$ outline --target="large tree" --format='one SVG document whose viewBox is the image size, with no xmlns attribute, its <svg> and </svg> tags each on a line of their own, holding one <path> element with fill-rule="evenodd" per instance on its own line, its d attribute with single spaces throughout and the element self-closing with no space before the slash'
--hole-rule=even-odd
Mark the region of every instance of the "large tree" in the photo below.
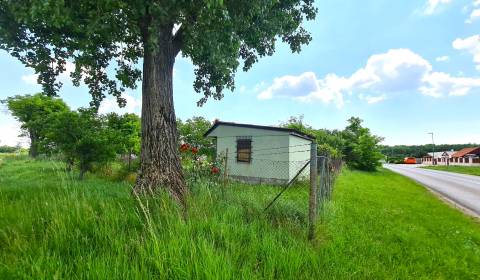
<svg viewBox="0 0 480 280">
<path fill-rule="evenodd" d="M 46 120 L 50 114 L 68 111 L 69 109 L 63 100 L 46 96 L 39 93 L 34 95 L 19 95 L 6 98 L 8 99 L 1 101 L 6 104 L 11 113 L 21 124 L 22 136 L 27 136 L 30 140 L 29 156 L 36 157 L 39 152 L 47 152 L 48 145 L 44 145 L 45 136 L 48 125 Z"/>
<path fill-rule="evenodd" d="M 65 71 L 65 66 L 68 61 L 75 63 L 75 70 L 71 75 L 76 86 L 82 81 L 89 87 L 92 98 L 92 105 L 98 106 L 107 93 L 116 96 L 120 106 L 126 102 L 121 96 L 124 88 L 135 88 L 137 81 L 142 80 L 142 123 L 141 168 L 134 190 L 138 192 L 150 191 L 165 185 L 174 198 L 183 203 L 186 190 L 177 149 L 178 137 L 173 102 L 172 74 L 176 56 L 181 52 L 183 56 L 189 57 L 195 66 L 196 78 L 193 85 L 195 91 L 203 94 L 197 104 L 202 105 L 210 97 L 222 99 L 224 88 L 234 90 L 234 75 L 239 65 L 239 60 L 243 60 L 243 70 L 248 70 L 259 58 L 274 53 L 276 43 L 279 39 L 288 44 L 293 52 L 299 52 L 302 45 L 310 42 L 311 36 L 302 26 L 302 21 L 314 19 L 317 10 L 313 5 L 313 0 L 267 0 L 247 1 L 197 0 L 191 1 L 174 0 L 0 0 L 0 48 L 5 49 L 26 65 L 34 68 L 46 94 L 55 95 L 61 84 L 55 77 Z M 109 76 L 108 66 L 115 71 L 115 77 Z M 143 63 L 142 69 L 136 68 L 139 62 Z"/>
</svg>

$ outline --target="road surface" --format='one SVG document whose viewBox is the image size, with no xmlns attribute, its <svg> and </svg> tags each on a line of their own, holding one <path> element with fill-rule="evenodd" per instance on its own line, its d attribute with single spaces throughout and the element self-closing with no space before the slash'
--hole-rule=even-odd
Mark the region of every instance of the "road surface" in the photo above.
<svg viewBox="0 0 480 280">
<path fill-rule="evenodd" d="M 466 212 L 476 217 L 480 217 L 480 176 L 475 176 L 435 170 L 426 169 L 413 165 L 402 165 L 386 164 L 384 167 L 402 175 L 409 177 L 418 182 L 424 185 L 448 200 L 456 204 Z"/>
</svg>

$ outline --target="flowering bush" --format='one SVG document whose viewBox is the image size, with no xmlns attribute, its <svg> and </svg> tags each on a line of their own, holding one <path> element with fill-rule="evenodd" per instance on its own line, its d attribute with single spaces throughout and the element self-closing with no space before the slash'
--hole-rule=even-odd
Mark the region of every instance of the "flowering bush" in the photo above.
<svg viewBox="0 0 480 280">
<path fill-rule="evenodd" d="M 205 180 L 213 183 L 217 183 L 221 173 L 219 166 L 221 166 L 221 163 L 208 160 L 208 156 L 199 154 L 199 149 L 186 143 L 180 145 L 180 148 L 182 164 L 187 182 L 192 183 L 196 182 L 200 180 Z"/>
</svg>

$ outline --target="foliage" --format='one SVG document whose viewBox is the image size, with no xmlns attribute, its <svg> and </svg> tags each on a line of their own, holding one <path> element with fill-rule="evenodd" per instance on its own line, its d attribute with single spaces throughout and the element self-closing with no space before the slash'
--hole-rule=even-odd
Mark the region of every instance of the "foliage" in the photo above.
<svg viewBox="0 0 480 280">
<path fill-rule="evenodd" d="M 204 135 L 212 125 L 212 123 L 203 117 L 199 116 L 195 116 L 183 122 L 181 119 L 177 119 L 177 127 L 179 134 L 180 142 L 188 144 L 199 149 L 199 153 L 203 155 L 207 155 L 211 160 L 214 156 L 215 152 L 215 147 L 214 140 L 210 137 L 204 137 Z"/>
<path fill-rule="evenodd" d="M 302 26 L 303 20 L 314 20 L 317 10 L 311 0 L 274 1 L 270 0 L 256 1 L 220 1 L 216 0 L 194 1 L 168 1 L 160 3 L 153 1 L 118 1 L 97 0 L 65 1 L 22 0 L 0 1 L 0 48 L 5 49 L 27 66 L 34 68 L 39 75 L 38 79 L 47 94 L 54 94 L 62 84 L 54 78 L 65 70 L 67 60 L 75 63 L 75 70 L 72 75 L 75 86 L 82 80 L 88 86 L 93 99 L 92 104 L 99 106 L 105 92 L 116 96 L 120 104 L 124 104 L 121 94 L 125 88 L 134 88 L 141 77 L 141 72 L 137 65 L 140 59 L 152 59 L 145 50 L 157 52 L 171 48 L 175 55 L 180 51 L 196 65 L 194 88 L 197 92 L 203 92 L 204 96 L 198 103 L 203 104 L 209 96 L 220 99 L 224 87 L 234 89 L 234 75 L 241 59 L 244 63 L 243 70 L 248 70 L 260 57 L 273 55 L 278 38 L 288 44 L 293 52 L 299 52 L 302 45 L 311 41 L 311 36 Z M 115 61 L 115 80 L 103 70 Z"/>
<path fill-rule="evenodd" d="M 221 174 L 221 170 L 220 167 L 223 166 L 223 162 L 216 161 L 204 154 L 201 154 L 199 149 L 195 146 L 184 143 L 179 148 L 181 153 L 181 157 L 183 170 L 188 183 L 191 185 L 198 183 L 201 181 L 205 183 L 210 184 L 217 185 Z"/>
<path fill-rule="evenodd" d="M 298 116 L 292 116 L 285 122 L 279 125 L 286 128 L 295 129 L 301 132 L 314 136 L 316 140 L 318 152 L 321 155 L 330 156 L 334 158 L 341 157 L 341 153 L 343 141 L 338 131 L 334 130 L 331 131 L 326 129 L 315 129 L 309 125 L 304 122 L 304 118 L 303 114 Z"/>
<path fill-rule="evenodd" d="M 352 117 L 348 120 L 349 125 L 342 131 L 337 130 L 319 129 L 315 129 L 309 125 L 305 124 L 303 115 L 299 116 L 293 116 L 286 122 L 281 124 L 280 126 L 297 130 L 315 137 L 317 144 L 317 151 L 319 155 L 329 156 L 333 158 L 343 158 L 349 167 L 357 169 L 370 171 L 375 170 L 383 156 L 379 151 L 379 143 L 384 139 L 371 134 L 369 129 L 362 127 L 362 121 L 360 118 Z"/>
<path fill-rule="evenodd" d="M 357 169 L 369 171 L 373 171 L 380 165 L 380 161 L 383 157 L 379 150 L 378 144 L 384 139 L 382 138 L 371 134 L 370 129 L 362 127 L 362 119 L 355 117 L 351 117 L 348 121 L 348 126 L 342 131 L 342 135 L 344 142 L 343 155 L 348 166 Z"/>
<path fill-rule="evenodd" d="M 427 154 L 432 152 L 433 150 L 438 151 L 449 151 L 451 150 L 458 151 L 464 148 L 471 147 L 479 146 L 479 144 L 471 143 L 467 144 L 439 144 L 441 145 L 436 144 L 435 147 L 431 144 L 421 145 L 415 145 L 409 146 L 405 145 L 385 146 L 380 146 L 381 153 L 390 158 L 395 158 L 402 159 L 406 157 L 411 157 L 420 158 L 427 155 Z"/>
<path fill-rule="evenodd" d="M 115 152 L 118 154 L 125 155 L 128 162 L 128 169 L 131 169 L 132 160 L 132 156 L 140 154 L 140 139 L 141 134 L 140 119 L 136 114 L 130 113 L 125 114 L 121 115 L 114 113 L 110 113 L 105 116 L 107 125 L 110 130 L 114 135 L 112 135 L 114 142 L 110 144 L 115 146 Z"/>
<path fill-rule="evenodd" d="M 48 116 L 54 113 L 68 111 L 69 109 L 63 100 L 46 96 L 40 93 L 33 95 L 18 95 L 8 98 L 2 102 L 7 104 L 7 106 L 13 116 L 22 124 L 21 128 L 23 132 L 23 136 L 28 136 L 30 140 L 30 155 L 35 158 L 39 152 L 50 152 L 49 146 L 44 143 L 46 131 L 49 124 L 47 121 Z"/>
<path fill-rule="evenodd" d="M 94 163 L 99 164 L 104 164 L 114 159 L 117 145 L 113 145 L 117 133 L 106 125 L 106 118 L 99 117 L 93 110 L 85 109 L 80 109 L 77 111 L 68 111 L 55 114 L 50 117 L 52 123 L 48 133 L 48 137 L 63 154 L 67 163 L 71 167 L 74 163 L 78 163 L 80 170 L 80 179 L 83 178 L 84 173 L 91 170 Z"/>
<path fill-rule="evenodd" d="M 378 166 L 380 166 L 380 160 L 384 158 L 382 154 L 379 151 L 378 147 L 378 143 L 382 141 L 382 138 L 371 134 L 368 128 L 363 128 L 361 133 L 353 150 L 354 158 L 357 160 L 346 164 L 350 164 L 354 168 L 361 170 L 370 171 L 375 171 Z"/>
<path fill-rule="evenodd" d="M 411 180 L 382 169 L 375 174 L 344 169 L 337 181 L 333 203 L 327 203 L 317 234 L 318 244 L 312 244 L 306 240 L 308 188 L 292 188 L 266 214 L 262 209 L 279 191 L 277 187 L 229 184 L 223 197 L 218 190 L 198 184 L 191 194 L 189 202 L 188 223 L 181 220 L 181 211 L 164 196 L 153 199 L 131 199 L 131 185 L 90 176 L 83 181 L 72 180 L 58 162 L 6 160 L 0 168 L 0 230 L 0 279 L 7 279 L 238 279 L 433 279 L 478 279 L 480 274 L 480 227 L 478 223 L 440 201 L 425 189 Z"/>
<path fill-rule="evenodd" d="M 4 145 L 0 146 L 0 153 L 13 153 L 17 151 L 18 149 L 19 151 L 19 147 L 7 146 L 8 145 Z"/>
</svg>

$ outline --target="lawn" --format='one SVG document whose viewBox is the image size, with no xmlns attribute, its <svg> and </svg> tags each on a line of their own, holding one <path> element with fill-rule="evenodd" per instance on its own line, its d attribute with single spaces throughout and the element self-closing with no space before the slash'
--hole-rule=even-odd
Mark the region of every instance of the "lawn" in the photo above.
<svg viewBox="0 0 480 280">
<path fill-rule="evenodd" d="M 317 242 L 311 243 L 306 240 L 307 200 L 307 189 L 301 185 L 289 190 L 268 213 L 263 212 L 264 207 L 279 189 L 274 187 L 230 184 L 224 195 L 215 187 L 199 184 L 192 188 L 187 221 L 182 220 L 181 213 L 166 196 L 148 200 L 131 198 L 129 185 L 90 174 L 83 183 L 63 172 L 60 163 L 53 161 L 4 159 L 0 164 L 0 279 L 150 279 L 344 279 L 480 279 L 480 223 L 442 203 L 428 191 L 410 180 L 383 169 L 375 174 L 344 170 L 338 180 L 332 202 L 325 206 L 317 232 Z"/>
<path fill-rule="evenodd" d="M 480 176 L 480 167 L 476 166 L 458 166 L 450 165 L 452 166 L 447 166 L 441 165 L 443 166 L 436 165 L 438 166 L 426 166 L 422 168 L 452 172 L 464 174 Z"/>
</svg>

